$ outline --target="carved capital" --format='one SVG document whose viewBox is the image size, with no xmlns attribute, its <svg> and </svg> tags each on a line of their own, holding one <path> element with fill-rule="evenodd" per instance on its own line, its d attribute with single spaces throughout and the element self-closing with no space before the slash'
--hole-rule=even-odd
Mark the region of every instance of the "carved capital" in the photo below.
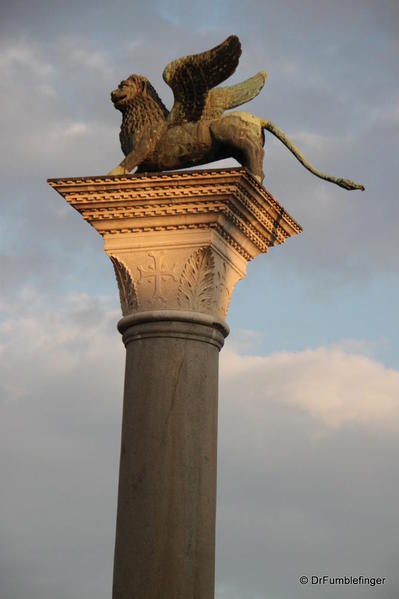
<svg viewBox="0 0 399 599">
<path fill-rule="evenodd" d="M 235 283 L 245 276 L 247 262 L 271 247 L 300 232 L 301 228 L 274 198 L 243 168 L 228 169 L 52 180 L 48 181 L 104 238 L 105 250 L 112 260 L 119 288 L 123 315 L 152 310 L 183 310 L 208 314 L 216 318 L 225 318 Z"/>
<path fill-rule="evenodd" d="M 123 315 L 141 311 L 168 309 L 190 311 L 211 314 L 219 318 L 225 318 L 235 283 L 245 275 L 245 263 L 241 256 L 228 256 L 228 248 L 223 240 L 200 238 L 193 243 L 189 232 L 177 237 L 158 235 L 158 242 L 163 242 L 162 249 L 137 248 L 126 251 L 114 248 L 107 250 L 114 265 L 119 288 Z"/>
</svg>

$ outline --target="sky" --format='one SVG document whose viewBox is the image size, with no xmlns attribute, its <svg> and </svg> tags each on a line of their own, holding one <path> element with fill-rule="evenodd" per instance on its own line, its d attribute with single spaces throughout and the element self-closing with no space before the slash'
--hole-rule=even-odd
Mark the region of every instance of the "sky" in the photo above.
<svg viewBox="0 0 399 599">
<path fill-rule="evenodd" d="M 215 46 L 232 33 L 239 35 L 244 50 L 232 84 L 263 70 L 269 72 L 265 89 L 246 109 L 278 124 L 320 170 L 365 184 L 366 192 L 349 192 L 311 176 L 276 139 L 266 134 L 265 186 L 302 226 L 304 232 L 249 264 L 246 278 L 235 288 L 227 320 L 232 331 L 220 356 L 218 495 L 216 543 L 216 599 L 373 598 L 396 599 L 399 595 L 398 553 L 399 353 L 397 307 L 399 303 L 399 204 L 396 191 L 399 121 L 399 4 L 394 0 L 205 0 L 196 4 L 179 0 L 115 1 L 3 0 L 0 10 L 1 186 L 0 289 L 0 599 L 106 599 L 111 595 L 124 362 L 124 350 L 116 324 L 121 315 L 116 282 L 100 236 L 45 183 L 47 178 L 106 174 L 122 159 L 118 137 L 120 118 L 108 95 L 131 72 L 146 74 L 170 109 L 173 96 L 160 75 L 169 60 Z M 302 575 L 387 577 L 383 587 L 300 585 Z"/>
</svg>

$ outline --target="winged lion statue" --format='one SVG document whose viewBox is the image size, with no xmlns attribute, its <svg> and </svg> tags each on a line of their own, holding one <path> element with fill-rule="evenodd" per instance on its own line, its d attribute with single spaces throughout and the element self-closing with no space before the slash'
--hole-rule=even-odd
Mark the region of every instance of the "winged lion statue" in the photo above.
<svg viewBox="0 0 399 599">
<path fill-rule="evenodd" d="M 226 87 L 217 87 L 235 72 L 241 53 L 241 46 L 238 36 L 232 35 L 216 47 L 201 53 L 183 57 L 169 63 L 164 70 L 163 78 L 173 91 L 175 103 L 169 112 L 146 76 L 134 74 L 123 80 L 110 95 L 115 108 L 122 112 L 122 123 L 120 133 L 121 148 L 126 158 L 108 174 L 115 175 L 125 174 L 138 167 L 136 172 L 145 172 L 171 170 L 190 167 L 232 157 L 249 170 L 259 182 L 263 182 L 264 130 L 269 131 L 281 141 L 310 172 L 319 177 L 349 190 L 365 188 L 361 185 L 347 179 L 330 176 L 313 167 L 281 129 L 270 121 L 242 111 L 224 112 L 249 101 L 259 94 L 267 78 L 266 72 L 260 72 L 241 83 Z"/>
</svg>

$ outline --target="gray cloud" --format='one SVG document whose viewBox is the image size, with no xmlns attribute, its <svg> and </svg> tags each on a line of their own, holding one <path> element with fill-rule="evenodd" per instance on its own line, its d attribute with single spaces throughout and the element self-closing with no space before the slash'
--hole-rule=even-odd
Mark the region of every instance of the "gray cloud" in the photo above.
<svg viewBox="0 0 399 599">
<path fill-rule="evenodd" d="M 360 575 L 385 576 L 390 580 L 384 596 L 394 597 L 399 587 L 396 569 L 398 542 L 394 527 L 398 488 L 391 472 L 396 468 L 398 412 L 397 401 L 398 372 L 388 370 L 356 347 L 322 348 L 309 352 L 257 356 L 243 355 L 239 335 L 222 352 L 219 439 L 217 558 L 217 597 L 286 598 L 307 596 L 310 590 L 301 588 L 297 579 L 302 574 Z M 27 591 L 32 599 L 59 597 L 63 599 L 110 596 L 123 378 L 123 347 L 115 326 L 118 309 L 114 299 L 74 295 L 56 309 L 46 307 L 45 299 L 38 293 L 20 298 L 21 304 L 32 306 L 15 318 L 12 310 L 0 329 L 0 350 L 8 358 L 1 363 L 1 468 L 7 484 L 3 487 L 1 527 L 2 599 L 15 599 Z M 373 393 L 385 391 L 381 400 L 387 408 L 374 420 Z M 359 595 L 346 587 L 342 595 L 349 599 Z M 254 335 L 245 335 L 242 347 L 247 348 Z M 365 587 L 362 597 L 376 596 Z"/>
<path fill-rule="evenodd" d="M 336 360 L 333 349 L 321 348 L 314 353 L 278 354 L 269 357 L 241 356 L 228 346 L 222 357 L 222 377 L 220 407 L 220 436 L 218 536 L 218 578 L 221 589 L 228 588 L 219 596 L 280 598 L 318 596 L 323 592 L 320 588 L 302 588 L 298 581 L 300 575 L 343 575 L 350 572 L 387 576 L 389 583 L 382 593 L 394 597 L 399 585 L 394 565 L 396 549 L 395 533 L 392 529 L 397 489 L 391 475 L 395 460 L 396 434 L 372 431 L 363 418 L 371 388 L 354 365 L 370 359 L 358 354 L 346 354 L 346 358 Z M 308 411 L 293 408 L 296 396 L 301 396 L 305 403 L 312 401 L 312 392 L 319 410 L 329 404 L 335 417 L 342 393 L 349 394 L 341 413 L 351 412 L 359 401 L 359 420 L 340 424 L 339 428 L 323 434 L 319 419 Z M 340 371 L 331 376 L 316 362 L 323 354 L 327 369 L 337 367 Z M 358 597 L 360 590 L 341 588 L 342 597 Z M 361 597 L 375 597 L 373 589 L 362 588 Z M 268 370 L 267 364 L 280 362 L 284 365 L 279 373 L 275 366 Z M 397 409 L 397 391 L 390 396 Z M 312 380 L 311 388 L 303 381 L 309 375 Z M 343 376 L 347 386 L 338 389 Z M 324 383 L 318 387 L 317 378 L 320 374 Z M 289 386 L 292 375 L 295 383 Z M 372 429 L 375 423 L 370 414 Z M 382 375 L 390 378 L 390 371 Z M 275 388 L 275 375 L 279 381 Z"/>
<path fill-rule="evenodd" d="M 117 481 L 123 365 L 122 347 L 115 329 L 117 311 L 109 311 L 107 303 L 83 296 L 74 296 L 56 312 L 45 309 L 42 297 L 31 297 L 31 309 L 25 307 L 20 317 L 7 319 L 1 328 L 1 350 L 8 360 L 2 360 L 1 392 L 2 430 L 2 471 L 7 484 L 3 489 L 2 536 L 1 549 L 2 559 L 1 596 L 7 599 L 21 596 L 27 591 L 31 597 L 42 598 L 56 596 L 61 598 L 103 596 L 109 594 L 112 558 Z"/>
</svg>

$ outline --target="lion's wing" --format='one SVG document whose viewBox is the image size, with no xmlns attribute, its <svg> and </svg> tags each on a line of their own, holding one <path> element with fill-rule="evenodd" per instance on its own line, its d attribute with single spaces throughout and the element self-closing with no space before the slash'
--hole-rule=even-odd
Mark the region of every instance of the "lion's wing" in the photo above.
<svg viewBox="0 0 399 599">
<path fill-rule="evenodd" d="M 267 76 L 267 72 L 261 71 L 252 77 L 238 84 L 232 86 L 215 88 L 210 90 L 208 94 L 204 110 L 202 115 L 202 119 L 214 119 L 220 117 L 224 111 L 241 105 L 251 100 L 259 94 L 265 83 Z"/>
<path fill-rule="evenodd" d="M 218 85 L 233 74 L 238 64 L 241 53 L 241 45 L 238 36 L 229 36 L 225 41 L 210 50 L 178 59 L 168 64 L 163 73 L 164 80 L 171 88 L 174 94 L 174 105 L 167 119 L 168 124 L 177 124 L 201 120 L 204 111 L 209 90 Z"/>
</svg>

